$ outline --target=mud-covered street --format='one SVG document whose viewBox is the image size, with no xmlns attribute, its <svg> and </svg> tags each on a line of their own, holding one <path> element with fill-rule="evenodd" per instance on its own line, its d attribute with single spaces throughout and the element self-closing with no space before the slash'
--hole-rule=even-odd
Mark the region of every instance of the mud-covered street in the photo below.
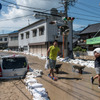
<svg viewBox="0 0 100 100">
<path fill-rule="evenodd" d="M 42 83 L 44 88 L 45 88 L 48 93 L 48 95 L 50 98 L 50 100 L 100 100 L 100 89 L 98 89 L 98 83 L 96 79 L 93 86 L 90 82 L 90 77 L 95 75 L 95 70 L 92 68 L 85 68 L 83 74 L 80 74 L 76 72 L 72 72 L 72 67 L 71 65 L 67 63 L 58 62 L 56 63 L 61 63 L 62 65 L 59 71 L 59 74 L 56 74 L 55 72 L 55 76 L 59 79 L 56 81 L 54 81 L 47 76 L 49 72 L 49 70 L 44 70 L 45 60 L 42 60 L 36 57 L 35 57 L 28 55 L 24 55 L 27 56 L 27 57 L 29 64 L 32 69 L 39 69 L 43 70 L 43 74 L 42 77 L 38 77 L 37 79 L 39 83 Z M 32 100 L 32 97 L 28 91 L 25 87 L 23 80 L 0 80 L 0 100 Z M 0 54 L 0 55 L 7 54 L 6 52 L 2 53 L 1 51 Z"/>
</svg>

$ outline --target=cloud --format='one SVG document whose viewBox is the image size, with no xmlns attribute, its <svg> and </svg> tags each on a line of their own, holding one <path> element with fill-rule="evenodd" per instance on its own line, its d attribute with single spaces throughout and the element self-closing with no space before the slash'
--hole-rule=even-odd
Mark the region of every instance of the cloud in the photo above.
<svg viewBox="0 0 100 100">
<path fill-rule="evenodd" d="M 29 18 L 31 24 L 32 23 L 37 20 L 35 18 L 34 19 L 32 15 L 28 17 L 23 17 L 19 19 L 14 20 L 12 18 L 23 16 L 27 15 L 34 14 L 33 10 L 34 10 L 38 11 L 37 10 L 45 12 L 43 11 L 47 10 L 51 10 L 49 9 L 54 8 L 61 6 L 61 4 L 59 4 L 59 1 L 61 0 L 15 0 L 15 3 L 18 4 L 17 6 L 12 4 L 8 4 L 9 6 L 13 6 L 14 7 L 6 8 L 6 11 L 1 11 L 1 14 L 3 18 L 1 19 L 12 19 L 12 20 L 0 21 L 0 30 L 4 30 L 7 31 L 5 30 L 14 31 L 16 29 L 16 30 L 20 28 L 15 28 L 16 27 L 23 27 L 27 25 L 28 25 L 28 20 Z M 31 9 L 20 6 L 18 5 L 22 5 L 28 7 L 35 8 L 37 9 Z M 3 27 L 9 27 L 7 28 L 1 28 Z M 45 10 L 40 10 L 43 9 Z M 22 10 L 23 9 L 25 10 Z M 9 28 L 10 27 L 12 28 Z"/>
<path fill-rule="evenodd" d="M 75 24 L 73 24 L 73 29 L 77 31 L 77 30 L 81 30 L 86 27 L 85 25 Z"/>
</svg>

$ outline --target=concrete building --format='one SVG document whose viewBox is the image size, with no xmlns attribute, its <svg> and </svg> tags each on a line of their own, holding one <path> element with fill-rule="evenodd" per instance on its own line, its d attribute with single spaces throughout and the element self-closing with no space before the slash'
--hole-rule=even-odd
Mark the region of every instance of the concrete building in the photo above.
<svg viewBox="0 0 100 100">
<path fill-rule="evenodd" d="M 53 25 L 49 24 L 51 20 L 47 19 L 45 20 L 40 20 L 34 23 L 23 28 L 19 30 L 19 49 L 22 51 L 28 51 L 28 52 L 40 55 L 42 55 L 46 56 L 46 54 L 48 47 L 52 44 L 55 39 L 58 39 L 59 43 L 59 47 L 60 47 L 62 51 L 62 36 L 58 37 L 58 32 L 57 34 L 58 30 L 57 25 Z"/>
<path fill-rule="evenodd" d="M 7 49 L 8 47 L 8 34 L 0 34 L 0 49 Z"/>
<path fill-rule="evenodd" d="M 15 31 L 8 34 L 8 47 L 9 49 L 14 51 L 18 51 L 19 46 L 18 41 L 18 31 Z"/>
</svg>

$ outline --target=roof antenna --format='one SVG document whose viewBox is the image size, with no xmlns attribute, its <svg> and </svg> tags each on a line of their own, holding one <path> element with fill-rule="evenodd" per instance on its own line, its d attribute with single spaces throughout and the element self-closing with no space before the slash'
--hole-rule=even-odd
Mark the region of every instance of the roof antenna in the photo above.
<svg viewBox="0 0 100 100">
<path fill-rule="evenodd" d="M 30 20 L 28 18 L 28 25 L 30 25 Z"/>
</svg>

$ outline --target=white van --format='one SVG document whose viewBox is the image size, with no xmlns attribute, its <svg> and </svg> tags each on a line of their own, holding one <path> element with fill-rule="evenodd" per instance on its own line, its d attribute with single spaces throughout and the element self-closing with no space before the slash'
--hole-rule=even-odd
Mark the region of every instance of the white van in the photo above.
<svg viewBox="0 0 100 100">
<path fill-rule="evenodd" d="M 27 60 L 25 56 L 17 55 L 11 55 L 9 56 L 5 56 L 1 57 L 0 68 L 0 79 L 16 78 L 24 78 L 25 75 L 29 69 L 29 66 Z"/>
</svg>

